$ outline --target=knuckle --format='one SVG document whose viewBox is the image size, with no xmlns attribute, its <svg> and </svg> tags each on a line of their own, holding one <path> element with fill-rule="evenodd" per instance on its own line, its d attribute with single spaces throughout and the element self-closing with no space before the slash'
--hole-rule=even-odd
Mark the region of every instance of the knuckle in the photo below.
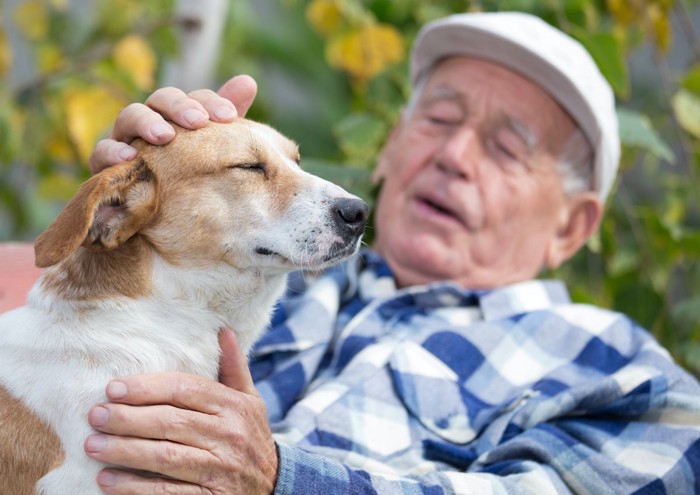
<svg viewBox="0 0 700 495">
<path fill-rule="evenodd" d="M 91 163 L 97 160 L 101 160 L 104 155 L 108 153 L 111 146 L 114 141 L 110 139 L 102 139 L 96 143 L 91 154 L 89 159 Z"/>
<path fill-rule="evenodd" d="M 177 88 L 170 86 L 165 86 L 154 91 L 146 100 L 146 104 L 153 101 L 163 98 L 180 97 L 185 96 L 184 92 Z"/>
<path fill-rule="evenodd" d="M 96 144 L 88 160 L 89 168 L 93 174 L 98 172 L 112 164 L 117 162 L 114 156 L 118 154 L 109 152 L 113 148 L 115 141 L 107 139 L 103 139 Z"/>
<path fill-rule="evenodd" d="M 185 405 L 190 402 L 192 397 L 200 397 L 212 394 L 211 386 L 211 382 L 201 377 L 184 373 L 173 373 L 169 378 L 170 380 L 171 400 L 173 404 L 181 405 Z"/>
<path fill-rule="evenodd" d="M 192 388 L 192 382 L 184 374 L 178 373 L 173 373 L 169 378 L 171 382 L 170 386 L 167 387 L 171 392 L 171 402 L 174 404 L 182 404 L 187 397 L 191 396 L 194 391 Z"/>
<path fill-rule="evenodd" d="M 195 429 L 197 427 L 197 423 L 194 419 L 191 414 L 186 411 L 176 408 L 169 408 L 169 413 L 161 417 L 160 428 L 163 438 L 169 438 L 168 431 L 187 431 Z"/>
<path fill-rule="evenodd" d="M 161 447 L 156 454 L 154 460 L 157 469 L 160 473 L 169 471 L 169 466 L 182 465 L 185 457 L 180 446 L 169 441 L 161 441 Z"/>
<path fill-rule="evenodd" d="M 209 89 L 198 89 L 192 91 L 188 93 L 188 97 L 196 99 L 211 98 L 218 97 L 217 93 Z"/>
<path fill-rule="evenodd" d="M 135 102 L 127 105 L 120 110 L 117 117 L 117 122 L 126 118 L 140 111 L 146 107 L 141 103 L 135 103 Z"/>
<path fill-rule="evenodd" d="M 129 424 L 130 420 L 130 416 L 128 411 L 129 407 L 124 405 L 118 404 L 114 404 L 110 403 L 105 405 L 109 412 L 108 421 L 108 425 L 113 428 L 116 425 L 122 425 Z"/>
<path fill-rule="evenodd" d="M 152 493 L 155 495 L 169 495 L 178 493 L 178 490 L 170 481 L 163 478 L 158 478 L 154 481 Z"/>
</svg>

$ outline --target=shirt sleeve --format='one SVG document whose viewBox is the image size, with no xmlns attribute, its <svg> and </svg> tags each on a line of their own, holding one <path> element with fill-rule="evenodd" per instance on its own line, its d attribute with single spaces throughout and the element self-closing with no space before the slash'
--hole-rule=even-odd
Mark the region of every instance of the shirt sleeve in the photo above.
<svg viewBox="0 0 700 495">
<path fill-rule="evenodd" d="M 401 476 L 369 466 L 365 469 L 352 468 L 334 459 L 333 452 L 312 452 L 279 443 L 280 465 L 275 494 L 410 494 L 556 494 L 577 493 L 600 494 L 700 494 L 700 398 L 696 381 L 669 361 L 652 367 L 637 366 L 626 368 L 608 378 L 572 391 L 564 397 L 535 397 L 525 401 L 508 414 L 496 420 L 473 442 L 463 445 L 446 442 L 423 441 L 424 457 L 444 464 L 445 469 L 418 475 Z"/>
<path fill-rule="evenodd" d="M 659 448 L 664 445 L 643 423 L 628 424 L 626 428 L 645 440 L 625 441 L 623 436 L 616 435 L 612 441 L 596 445 L 595 439 L 600 437 L 600 430 L 608 430 L 612 427 L 606 420 L 574 419 L 555 424 L 546 423 L 513 438 L 482 461 L 477 469 L 464 471 L 457 468 L 412 476 L 391 476 L 351 468 L 327 456 L 310 453 L 295 447 L 279 444 L 280 462 L 275 495 L 303 494 L 308 495 L 349 494 L 404 495 L 409 494 L 431 495 L 446 494 L 554 494 L 581 493 L 608 494 L 663 494 L 698 493 L 700 488 L 700 444 L 696 439 L 682 452 L 669 445 Z M 674 435 L 687 435 L 688 431 L 677 430 L 677 425 L 671 428 Z M 587 434 L 592 445 L 586 445 Z"/>
</svg>

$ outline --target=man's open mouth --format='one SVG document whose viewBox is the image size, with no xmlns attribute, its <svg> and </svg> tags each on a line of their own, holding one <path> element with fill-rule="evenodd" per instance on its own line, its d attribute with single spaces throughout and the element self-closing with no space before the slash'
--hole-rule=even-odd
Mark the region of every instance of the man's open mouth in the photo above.
<svg viewBox="0 0 700 495">
<path fill-rule="evenodd" d="M 423 202 L 440 213 L 447 215 L 454 216 L 450 211 L 438 204 L 428 199 L 424 199 Z"/>
<path fill-rule="evenodd" d="M 425 207 L 431 210 L 441 216 L 448 217 L 451 219 L 460 223 L 464 223 L 459 215 L 453 210 L 443 203 L 437 201 L 431 198 L 425 197 L 419 197 L 418 202 Z"/>
</svg>

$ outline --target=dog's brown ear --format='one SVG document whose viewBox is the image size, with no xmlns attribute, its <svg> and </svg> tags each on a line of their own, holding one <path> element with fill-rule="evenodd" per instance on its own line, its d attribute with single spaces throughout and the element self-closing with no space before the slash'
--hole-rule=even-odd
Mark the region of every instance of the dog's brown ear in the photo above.
<svg viewBox="0 0 700 495">
<path fill-rule="evenodd" d="M 94 176 L 85 182 L 52 224 L 35 241 L 35 259 L 37 267 L 47 267 L 60 262 L 82 245 L 112 249 L 118 246 L 130 238 L 151 218 L 157 207 L 154 176 L 144 161 L 140 158 L 132 162 L 119 164 L 109 168 Z"/>
</svg>

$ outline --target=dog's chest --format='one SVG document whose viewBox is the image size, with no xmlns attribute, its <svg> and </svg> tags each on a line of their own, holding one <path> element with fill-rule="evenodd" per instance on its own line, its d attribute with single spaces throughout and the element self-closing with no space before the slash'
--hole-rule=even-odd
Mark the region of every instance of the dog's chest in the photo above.
<svg viewBox="0 0 700 495">
<path fill-rule="evenodd" d="M 219 351 L 217 339 L 217 321 L 201 313 L 195 318 L 179 315 L 176 308 L 148 310 L 138 306 L 126 306 L 93 314 L 67 311 L 60 315 L 40 313 L 25 307 L 5 315 L 0 320 L 0 381 L 16 394 L 26 394 L 23 398 L 33 408 L 41 408 L 52 397 L 71 401 L 70 397 L 89 395 L 91 400 L 102 400 L 102 391 L 110 379 L 126 375 L 172 371 L 180 371 L 215 378 L 217 374 Z M 91 388 L 99 390 L 100 397 L 94 397 L 94 391 L 88 392 Z"/>
<path fill-rule="evenodd" d="M 101 465 L 85 456 L 82 443 L 92 430 L 86 422 L 87 410 L 105 399 L 104 390 L 110 379 L 135 374 L 174 371 L 192 373 L 215 379 L 217 375 L 219 352 L 217 334 L 220 323 L 216 317 L 204 311 L 199 312 L 158 301 L 141 301 L 133 304 L 105 305 L 93 311 L 55 303 L 49 313 L 27 306 L 0 316 L 0 386 L 30 410 L 58 436 L 66 459 L 61 468 L 53 471 L 42 481 L 48 493 L 91 494 L 101 493 L 93 481 Z M 67 492 L 60 487 L 72 487 Z"/>
</svg>

